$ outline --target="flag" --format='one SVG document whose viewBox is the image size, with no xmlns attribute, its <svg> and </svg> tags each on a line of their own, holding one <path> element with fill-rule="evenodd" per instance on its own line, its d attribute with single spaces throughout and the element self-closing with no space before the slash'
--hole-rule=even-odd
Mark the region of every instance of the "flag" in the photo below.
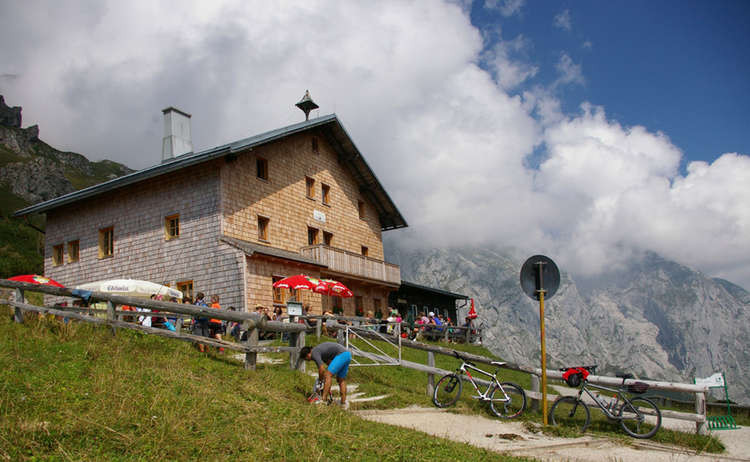
<svg viewBox="0 0 750 462">
<path fill-rule="evenodd" d="M 704 378 L 695 378 L 695 385 L 706 385 L 710 387 L 724 387 L 725 383 L 723 373 L 718 372 L 708 377 Z"/>
</svg>

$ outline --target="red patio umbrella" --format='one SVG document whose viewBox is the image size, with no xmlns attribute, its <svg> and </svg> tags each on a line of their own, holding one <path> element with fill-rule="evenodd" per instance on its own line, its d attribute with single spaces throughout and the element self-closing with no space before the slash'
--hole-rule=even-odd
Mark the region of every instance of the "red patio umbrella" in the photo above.
<svg viewBox="0 0 750 462">
<path fill-rule="evenodd" d="M 324 295 L 336 296 L 344 298 L 353 297 L 354 295 L 352 291 L 342 283 L 338 281 L 330 279 L 323 279 L 327 286 L 327 290 Z"/>
<path fill-rule="evenodd" d="M 471 307 L 468 313 L 467 317 L 470 319 L 475 319 L 479 316 L 478 315 L 475 310 L 473 297 L 471 300 Z"/>
<path fill-rule="evenodd" d="M 41 285 L 47 285 L 55 287 L 64 287 L 63 285 L 49 278 L 42 276 L 34 274 L 30 274 L 26 275 L 22 275 L 14 276 L 8 279 L 13 281 L 29 283 Z"/>
<path fill-rule="evenodd" d="M 295 290 L 302 289 L 311 290 L 317 293 L 326 293 L 328 289 L 327 284 L 321 280 L 301 274 L 299 275 L 292 276 L 279 280 L 273 284 L 273 288 L 283 288 Z"/>
</svg>

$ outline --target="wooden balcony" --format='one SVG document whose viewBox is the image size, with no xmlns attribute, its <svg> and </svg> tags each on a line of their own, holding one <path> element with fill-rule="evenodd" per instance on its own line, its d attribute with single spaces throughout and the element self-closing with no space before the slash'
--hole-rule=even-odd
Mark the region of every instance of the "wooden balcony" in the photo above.
<svg viewBox="0 0 750 462">
<path fill-rule="evenodd" d="M 400 285 L 400 267 L 395 265 L 341 249 L 331 247 L 321 244 L 304 247 L 300 250 L 300 254 L 328 267 L 331 271 L 355 277 L 384 282 L 390 285 Z"/>
</svg>

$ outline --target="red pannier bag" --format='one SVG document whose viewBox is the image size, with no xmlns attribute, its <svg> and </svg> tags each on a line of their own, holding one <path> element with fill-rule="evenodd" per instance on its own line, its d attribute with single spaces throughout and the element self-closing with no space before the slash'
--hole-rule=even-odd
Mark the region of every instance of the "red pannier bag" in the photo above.
<svg viewBox="0 0 750 462">
<path fill-rule="evenodd" d="M 566 381 L 567 385 L 574 388 L 579 386 L 582 380 L 587 378 L 589 374 L 589 371 L 582 367 L 575 367 L 573 368 L 569 368 L 563 373 L 562 378 Z"/>
</svg>

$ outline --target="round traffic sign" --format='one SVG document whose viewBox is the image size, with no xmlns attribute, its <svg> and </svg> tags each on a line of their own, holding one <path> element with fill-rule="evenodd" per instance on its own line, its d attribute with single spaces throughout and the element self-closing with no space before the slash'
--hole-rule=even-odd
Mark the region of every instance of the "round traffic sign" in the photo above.
<svg viewBox="0 0 750 462">
<path fill-rule="evenodd" d="M 527 259 L 523 265 L 520 274 L 520 281 L 522 289 L 528 296 L 535 300 L 539 300 L 539 291 L 544 290 L 545 292 L 544 298 L 549 300 L 556 292 L 560 283 L 560 273 L 555 263 L 550 258 L 543 255 L 536 255 Z"/>
</svg>

